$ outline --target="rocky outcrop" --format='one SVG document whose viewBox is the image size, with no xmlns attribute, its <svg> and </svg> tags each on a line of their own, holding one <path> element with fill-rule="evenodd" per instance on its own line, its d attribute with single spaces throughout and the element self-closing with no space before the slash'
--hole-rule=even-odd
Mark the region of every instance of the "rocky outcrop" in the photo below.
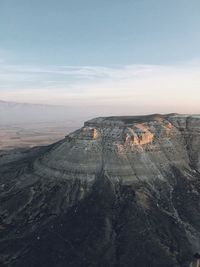
<svg viewBox="0 0 200 267">
<path fill-rule="evenodd" d="M 83 128 L 69 135 L 63 140 L 48 147 L 31 150 L 22 155 L 21 153 L 1 155 L 0 164 L 0 261 L 3 266 L 63 266 L 84 267 L 88 266 L 127 267 L 144 267 L 148 266 L 157 267 L 190 267 L 194 262 L 194 255 L 200 254 L 200 129 L 200 116 L 182 116 L 175 114 L 130 117 L 111 117 L 94 119 L 85 123 Z"/>
</svg>

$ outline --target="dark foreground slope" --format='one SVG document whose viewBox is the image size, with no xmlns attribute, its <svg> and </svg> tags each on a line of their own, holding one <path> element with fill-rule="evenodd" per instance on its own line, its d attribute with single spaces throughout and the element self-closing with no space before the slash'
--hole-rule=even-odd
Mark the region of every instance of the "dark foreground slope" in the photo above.
<svg viewBox="0 0 200 267">
<path fill-rule="evenodd" d="M 99 118 L 86 122 L 84 127 L 52 146 L 8 154 L 0 153 L 0 266 L 27 267 L 27 266 L 90 267 L 189 267 L 193 260 L 193 254 L 200 253 L 200 118 L 196 116 L 179 116 L 174 114 L 163 116 L 157 115 L 142 117 L 121 117 Z"/>
</svg>

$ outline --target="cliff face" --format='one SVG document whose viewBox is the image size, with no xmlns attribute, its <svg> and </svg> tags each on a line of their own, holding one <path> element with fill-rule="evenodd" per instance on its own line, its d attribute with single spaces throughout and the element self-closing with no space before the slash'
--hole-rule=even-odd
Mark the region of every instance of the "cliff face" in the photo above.
<svg viewBox="0 0 200 267">
<path fill-rule="evenodd" d="M 163 116 L 159 115 L 132 117 L 119 117 L 99 118 L 86 122 L 83 128 L 71 134 L 61 141 L 48 147 L 35 149 L 21 153 L 0 155 L 0 261 L 3 266 L 65 266 L 82 267 L 86 266 L 129 267 L 144 267 L 148 266 L 157 267 L 189 267 L 194 260 L 193 256 L 200 252 L 200 120 L 199 116 L 181 116 L 172 114 Z"/>
</svg>

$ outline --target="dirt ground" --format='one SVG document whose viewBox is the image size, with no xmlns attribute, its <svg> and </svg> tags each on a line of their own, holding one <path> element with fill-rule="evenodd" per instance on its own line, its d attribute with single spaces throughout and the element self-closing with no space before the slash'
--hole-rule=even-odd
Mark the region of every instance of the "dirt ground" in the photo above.
<svg viewBox="0 0 200 267">
<path fill-rule="evenodd" d="M 17 125 L 0 125 L 0 150 L 7 150 L 20 147 L 24 148 L 51 144 L 63 138 L 68 134 L 81 126 L 80 123 L 74 122 L 69 122 L 65 124 L 57 123 L 45 123 L 39 124 Z"/>
</svg>

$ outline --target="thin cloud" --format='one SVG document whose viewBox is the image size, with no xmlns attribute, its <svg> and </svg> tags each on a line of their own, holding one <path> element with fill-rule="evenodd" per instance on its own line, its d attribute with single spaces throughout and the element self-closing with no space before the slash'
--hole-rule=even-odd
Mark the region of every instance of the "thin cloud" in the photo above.
<svg viewBox="0 0 200 267">
<path fill-rule="evenodd" d="M 97 66 L 35 66 L 13 65 L 2 63 L 0 65 L 0 99 L 36 103 L 59 104 L 82 106 L 91 106 L 100 105 L 114 107 L 118 106 L 129 109 L 133 106 L 154 106 L 159 108 L 168 109 L 176 107 L 177 111 L 186 109 L 192 112 L 200 112 L 199 108 L 200 94 L 200 63 L 196 62 L 183 63 L 174 65 L 135 65 L 107 67 Z"/>
</svg>

